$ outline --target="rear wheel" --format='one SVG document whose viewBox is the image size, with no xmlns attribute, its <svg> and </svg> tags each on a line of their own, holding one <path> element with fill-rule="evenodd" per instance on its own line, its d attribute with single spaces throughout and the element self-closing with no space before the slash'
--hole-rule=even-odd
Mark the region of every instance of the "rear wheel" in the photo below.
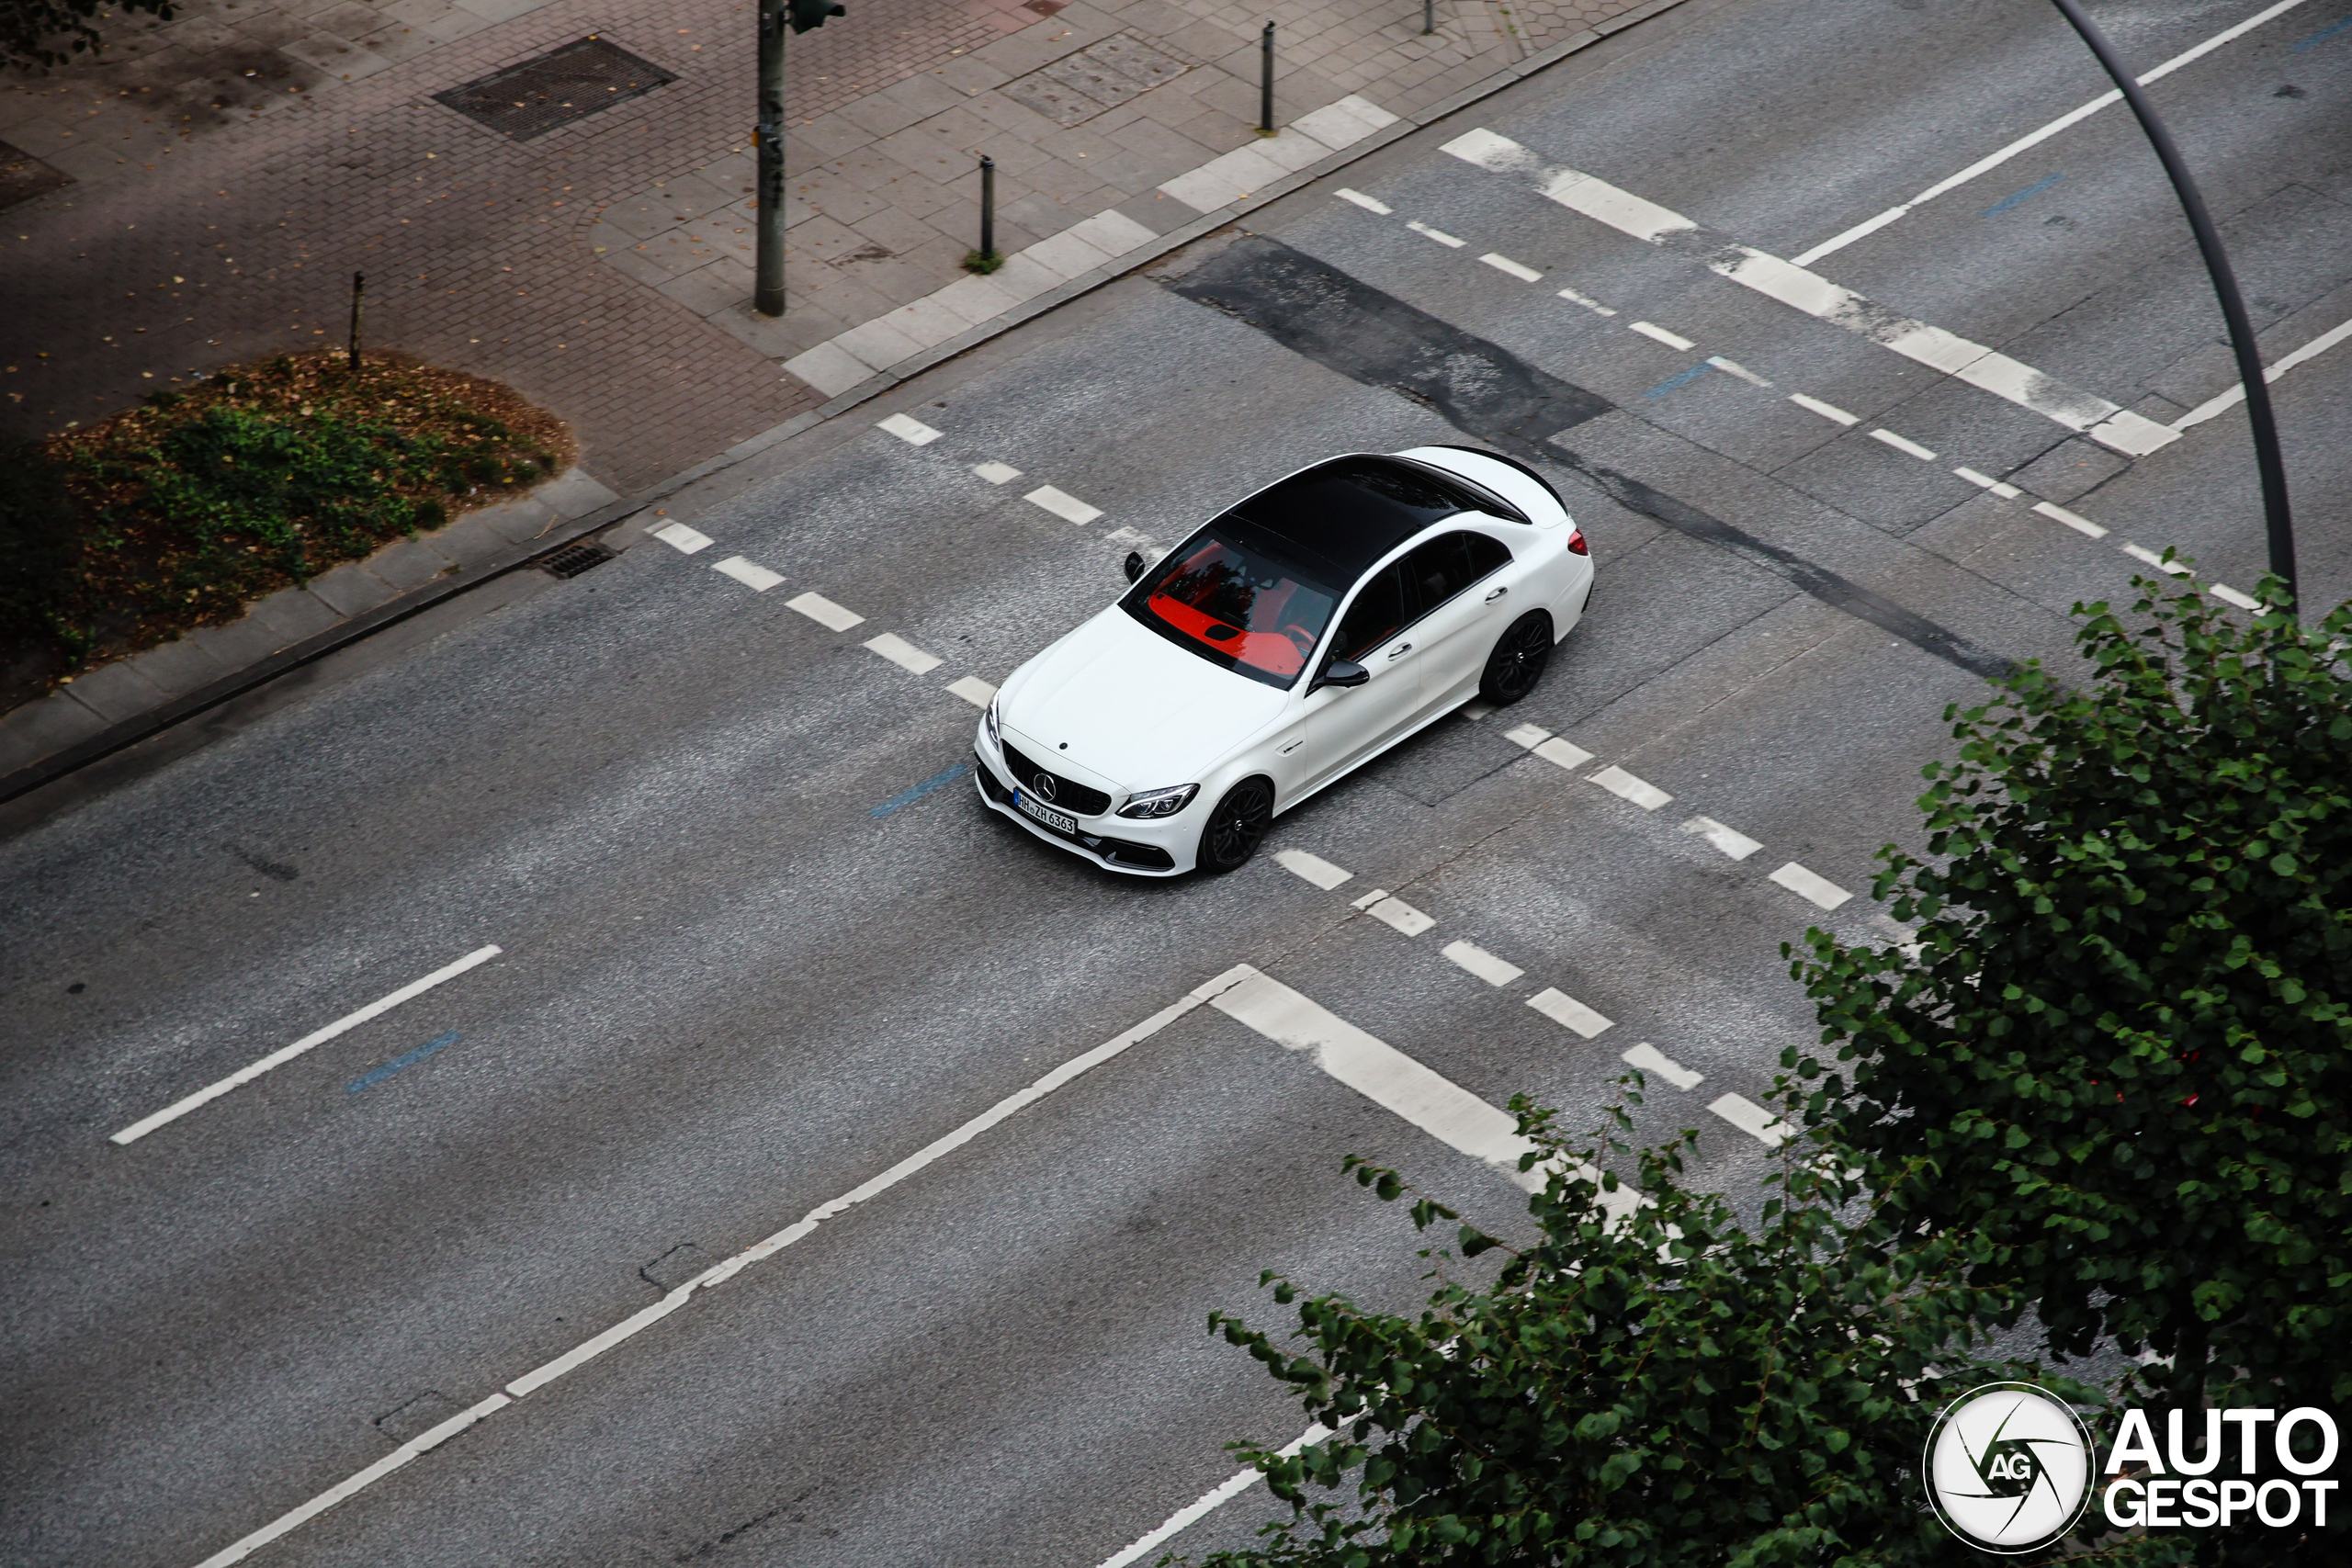
<svg viewBox="0 0 2352 1568">
<path fill-rule="evenodd" d="M 1270 827 L 1274 790 L 1265 779 L 1253 777 L 1243 781 L 1229 790 L 1212 811 L 1204 828 L 1196 859 L 1199 868 L 1217 875 L 1235 871 L 1249 861 Z"/>
<path fill-rule="evenodd" d="M 1507 706 L 1522 699 L 1535 688 L 1546 667 L 1554 648 L 1553 626 L 1547 613 L 1532 610 L 1510 625 L 1489 655 L 1478 686 L 1481 697 L 1493 706 Z"/>
</svg>

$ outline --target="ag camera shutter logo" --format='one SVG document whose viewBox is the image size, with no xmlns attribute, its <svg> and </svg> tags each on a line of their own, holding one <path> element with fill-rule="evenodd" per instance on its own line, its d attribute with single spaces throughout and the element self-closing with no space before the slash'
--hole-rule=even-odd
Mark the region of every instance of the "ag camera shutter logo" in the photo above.
<svg viewBox="0 0 2352 1568">
<path fill-rule="evenodd" d="M 2006 1381 L 1973 1389 L 1945 1407 L 1928 1438 L 1922 1476 L 1939 1521 L 1966 1544 L 1994 1554 L 2022 1554 L 2046 1546 L 2070 1531 L 2088 1505 L 2093 1475 L 2093 1442 L 2089 1429 L 2071 1407 L 2037 1385 Z"/>
</svg>

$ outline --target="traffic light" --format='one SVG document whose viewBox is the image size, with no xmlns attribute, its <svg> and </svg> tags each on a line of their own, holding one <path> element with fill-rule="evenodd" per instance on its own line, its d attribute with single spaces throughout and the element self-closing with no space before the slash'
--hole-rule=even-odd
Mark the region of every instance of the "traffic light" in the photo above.
<svg viewBox="0 0 2352 1568">
<path fill-rule="evenodd" d="M 801 33 L 820 27 L 829 17 L 845 16 L 845 6 L 835 0 L 788 0 L 788 17 L 793 32 Z"/>
</svg>

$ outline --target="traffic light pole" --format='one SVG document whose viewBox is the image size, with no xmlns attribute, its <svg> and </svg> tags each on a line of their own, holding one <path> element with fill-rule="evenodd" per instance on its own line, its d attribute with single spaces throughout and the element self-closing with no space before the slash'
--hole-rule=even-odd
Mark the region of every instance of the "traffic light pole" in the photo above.
<svg viewBox="0 0 2352 1568">
<path fill-rule="evenodd" d="M 755 310 L 763 315 L 777 318 L 786 311 L 785 233 L 786 141 L 784 114 L 786 0 L 761 0 L 759 13 L 758 119 L 754 137 L 757 158 L 755 225 Z"/>
</svg>

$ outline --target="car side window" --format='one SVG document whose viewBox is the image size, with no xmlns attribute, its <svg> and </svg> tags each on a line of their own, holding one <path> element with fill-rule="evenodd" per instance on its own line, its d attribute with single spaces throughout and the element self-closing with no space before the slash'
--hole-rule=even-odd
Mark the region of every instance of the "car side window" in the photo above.
<svg viewBox="0 0 2352 1568">
<path fill-rule="evenodd" d="M 1405 563 L 1425 609 L 1433 609 L 1510 560 L 1510 548 L 1488 536 L 1465 531 L 1448 534 L 1418 547 L 1406 558 Z"/>
<path fill-rule="evenodd" d="M 1337 659 L 1362 661 L 1403 628 L 1411 616 L 1412 599 L 1407 573 L 1412 558 L 1408 557 L 1381 570 L 1366 582 L 1343 618 L 1333 649 Z"/>
</svg>

